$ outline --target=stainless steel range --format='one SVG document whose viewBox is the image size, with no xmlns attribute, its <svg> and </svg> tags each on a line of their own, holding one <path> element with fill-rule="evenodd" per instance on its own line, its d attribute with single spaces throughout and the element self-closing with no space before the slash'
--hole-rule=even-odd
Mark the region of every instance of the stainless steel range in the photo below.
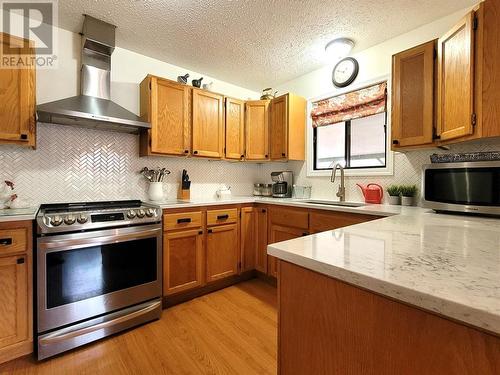
<svg viewBox="0 0 500 375">
<path fill-rule="evenodd" d="M 139 201 L 112 201 L 108 202 L 53 204 L 42 205 L 37 216 L 36 282 L 37 297 L 36 342 L 38 359 L 43 359 L 142 323 L 160 318 L 161 312 L 162 276 L 162 242 L 161 209 L 144 205 Z"/>
</svg>

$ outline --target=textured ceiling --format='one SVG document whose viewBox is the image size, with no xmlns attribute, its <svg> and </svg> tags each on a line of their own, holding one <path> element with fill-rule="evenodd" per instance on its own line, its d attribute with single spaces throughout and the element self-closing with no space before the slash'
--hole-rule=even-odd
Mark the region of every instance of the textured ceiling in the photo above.
<svg viewBox="0 0 500 375">
<path fill-rule="evenodd" d="M 352 38 L 356 43 L 355 51 L 359 51 L 425 24 L 458 10 L 474 4 L 477 0 L 279 0 L 135 0 L 59 0 L 59 23 L 62 28 L 80 33 L 83 20 L 82 14 L 86 13 L 117 26 L 117 46 L 203 73 L 251 89 L 259 89 L 280 84 L 316 69 L 325 64 L 324 47 L 327 42 L 338 35 Z"/>
</svg>

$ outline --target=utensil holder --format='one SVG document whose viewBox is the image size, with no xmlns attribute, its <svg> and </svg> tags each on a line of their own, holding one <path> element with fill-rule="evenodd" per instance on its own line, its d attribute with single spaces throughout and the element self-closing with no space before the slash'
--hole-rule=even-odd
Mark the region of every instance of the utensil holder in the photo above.
<svg viewBox="0 0 500 375">
<path fill-rule="evenodd" d="M 149 186 L 148 195 L 150 200 L 153 201 L 159 201 L 163 200 L 164 196 L 163 187 L 163 183 L 161 182 L 150 182 Z"/>
</svg>

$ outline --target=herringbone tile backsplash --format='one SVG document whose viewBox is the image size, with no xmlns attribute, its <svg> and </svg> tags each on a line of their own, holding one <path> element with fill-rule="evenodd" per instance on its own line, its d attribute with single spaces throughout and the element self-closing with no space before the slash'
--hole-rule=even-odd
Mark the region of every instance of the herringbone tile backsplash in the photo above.
<svg viewBox="0 0 500 375">
<path fill-rule="evenodd" d="M 233 195 L 251 195 L 253 182 L 270 182 L 270 171 L 290 169 L 294 171 L 296 183 L 313 186 L 312 195 L 316 198 L 334 199 L 337 186 L 332 185 L 327 177 L 306 177 L 306 163 L 300 162 L 257 164 L 207 160 L 188 158 L 138 157 L 138 136 L 133 135 L 47 124 L 38 124 L 37 150 L 33 150 L 12 146 L 0 146 L 0 181 L 6 179 L 13 180 L 16 184 L 16 191 L 20 197 L 29 201 L 34 205 L 39 203 L 126 199 L 147 199 L 147 183 L 137 172 L 143 167 L 165 167 L 173 173 L 165 179 L 164 189 L 167 199 L 176 199 L 178 185 L 183 167 L 187 169 L 192 181 L 191 197 L 195 199 L 212 198 L 222 182 L 232 187 Z M 429 162 L 429 155 L 437 150 L 395 154 L 394 176 L 347 177 L 347 200 L 362 201 L 363 197 L 356 183 L 376 182 L 385 187 L 392 183 L 415 184 L 421 186 L 421 166 Z M 500 150 L 500 141 L 492 141 L 479 144 L 456 145 L 448 152 L 463 152 Z"/>
<path fill-rule="evenodd" d="M 178 185 L 183 167 L 187 169 L 192 181 L 191 197 L 195 199 L 212 197 L 221 183 L 228 184 L 235 195 L 251 195 L 253 182 L 258 180 L 260 168 L 257 164 L 237 163 L 186 158 L 139 157 L 139 137 L 134 135 L 56 125 L 38 124 L 37 150 L 33 150 L 12 146 L 0 146 L 0 180 L 10 179 L 15 182 L 17 195 L 36 204 L 50 202 L 63 202 L 124 199 L 147 199 L 147 182 L 137 172 L 144 167 L 165 167 L 173 173 L 165 178 L 164 190 L 168 199 L 176 199 Z"/>
</svg>

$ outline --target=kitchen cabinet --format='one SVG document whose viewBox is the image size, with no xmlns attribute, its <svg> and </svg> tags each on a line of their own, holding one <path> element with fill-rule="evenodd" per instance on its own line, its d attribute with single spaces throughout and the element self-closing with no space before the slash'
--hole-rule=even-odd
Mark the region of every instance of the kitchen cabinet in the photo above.
<svg viewBox="0 0 500 375">
<path fill-rule="evenodd" d="M 225 147 L 224 151 L 226 159 L 240 160 L 244 158 L 244 150 L 245 146 L 244 139 L 244 119 L 245 105 L 244 101 L 231 98 L 225 98 Z"/>
<path fill-rule="evenodd" d="M 438 135 L 441 141 L 463 137 L 473 133 L 473 128 L 476 122 L 474 111 L 474 46 L 475 12 L 471 11 L 461 21 L 439 40 L 438 45 L 438 104 L 437 108 L 438 122 Z"/>
<path fill-rule="evenodd" d="M 0 70 L 0 101 L 2 104 L 2 111 L 0 111 L 0 144 L 13 144 L 35 148 L 36 144 L 36 132 L 35 109 L 36 104 L 35 95 L 35 66 L 19 68 L 13 66 L 12 68 L 2 67 Z M 0 33 L 0 56 L 3 60 L 3 55 L 6 51 L 16 59 L 16 55 L 21 59 L 25 59 L 35 55 L 33 43 L 29 40 L 23 39 L 4 33 Z M 12 44 L 20 47 L 12 48 L 12 53 L 9 51 Z"/>
<path fill-rule="evenodd" d="M 247 101 L 245 104 L 245 160 L 265 160 L 269 159 L 269 101 L 265 100 L 258 100 L 256 101 Z"/>
<path fill-rule="evenodd" d="M 239 270 L 239 237 L 237 224 L 229 224 L 207 228 L 206 263 L 206 281 L 211 282 L 238 274 Z"/>
<path fill-rule="evenodd" d="M 270 228 L 270 243 L 275 243 L 289 240 L 303 236 L 308 235 L 308 231 L 303 229 L 286 226 L 279 225 L 271 223 Z M 268 275 L 275 277 L 279 276 L 278 275 L 278 261 L 275 257 L 268 255 Z"/>
<path fill-rule="evenodd" d="M 140 83 L 140 115 L 143 120 L 151 123 L 151 129 L 142 132 L 140 138 L 140 156 L 155 155 L 190 155 L 190 141 L 191 127 L 189 111 L 189 88 L 168 80 L 149 75 Z"/>
<path fill-rule="evenodd" d="M 256 270 L 265 274 L 267 273 L 267 267 L 268 263 L 267 258 L 268 231 L 268 209 L 265 207 L 257 207 L 256 210 L 256 240 L 255 238 L 256 249 L 255 268 Z"/>
<path fill-rule="evenodd" d="M 201 228 L 168 232 L 164 233 L 163 246 L 163 294 L 166 296 L 192 289 L 203 285 L 203 262 L 204 258 L 203 241 L 204 230 Z"/>
<path fill-rule="evenodd" d="M 257 213 L 258 209 L 254 207 L 241 207 L 240 233 L 241 255 L 241 272 L 250 271 L 256 268 L 257 247 L 258 245 L 257 241 L 258 231 Z"/>
<path fill-rule="evenodd" d="M 305 137 L 306 115 L 306 99 L 293 94 L 289 93 L 271 100 L 270 105 L 270 156 L 271 160 L 305 160 Z"/>
<path fill-rule="evenodd" d="M 19 222 L 0 223 L 0 314 L 0 363 L 31 353 L 33 349 L 32 302 L 32 236 L 31 221 Z"/>
<path fill-rule="evenodd" d="M 392 146 L 393 150 L 411 146 L 432 144 L 435 131 L 434 100 L 435 65 L 436 41 L 434 40 L 394 55 L 392 65 Z"/>
<path fill-rule="evenodd" d="M 222 95 L 217 94 L 203 90 L 197 89 L 193 89 L 192 94 L 192 154 L 197 157 L 222 158 L 224 154 L 224 122 L 223 105 L 224 99 Z"/>
</svg>

